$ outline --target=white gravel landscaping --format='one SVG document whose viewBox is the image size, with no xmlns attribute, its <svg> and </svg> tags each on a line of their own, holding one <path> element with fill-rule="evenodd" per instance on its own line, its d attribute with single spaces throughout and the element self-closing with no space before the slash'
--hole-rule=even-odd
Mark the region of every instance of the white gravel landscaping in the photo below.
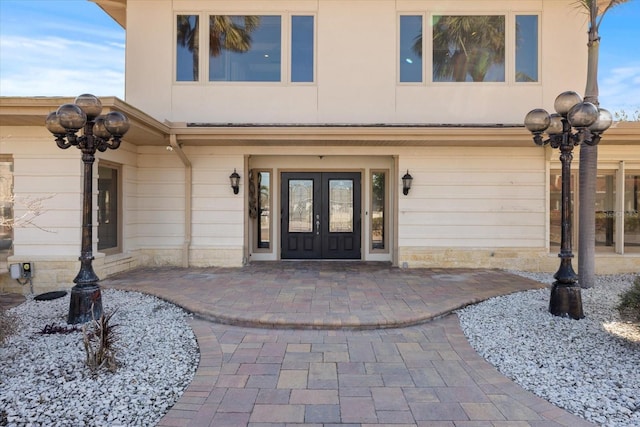
<svg viewBox="0 0 640 427">
<path fill-rule="evenodd" d="M 82 340 L 82 332 L 45 335 L 39 333 L 48 324 L 67 327 L 66 320 L 69 303 L 69 296 L 50 301 L 36 301 L 32 299 L 8 311 L 18 319 L 18 333 L 10 338 L 0 349 L 0 426 L 154 426 L 161 417 L 176 402 L 192 379 L 198 364 L 199 354 L 195 337 L 188 323 L 188 314 L 179 308 L 154 297 L 137 293 L 102 289 L 103 309 L 107 315 L 117 309 L 110 322 L 117 325 L 117 361 L 121 364 L 115 373 L 102 371 L 93 376 L 85 364 L 86 355 Z"/>
<path fill-rule="evenodd" d="M 193 377 L 200 358 L 195 337 L 188 323 L 189 315 L 180 308 L 156 298 L 138 293 L 103 289 L 103 307 L 107 314 L 117 310 L 111 321 L 117 326 L 119 349 L 117 356 L 120 366 L 114 374 L 105 370 L 94 376 L 86 366 L 81 332 L 46 335 L 38 333 L 48 324 L 66 327 L 69 297 L 40 302 L 31 300 L 8 311 L 18 319 L 18 333 L 10 338 L 0 349 L 0 426 L 153 426 L 179 398 Z M 599 276 L 597 286 L 581 291 L 586 319 L 578 320 L 556 317 L 548 313 L 549 289 L 524 292 L 492 299 L 457 311 L 462 328 L 473 347 L 502 373 L 537 395 L 598 425 L 612 427 L 640 427 L 640 333 L 639 326 L 621 322 L 616 309 L 620 293 L 632 286 L 635 275 Z M 552 274 L 516 273 L 547 284 L 553 283 Z"/>
<path fill-rule="evenodd" d="M 638 326 L 621 321 L 615 308 L 619 301 L 619 294 L 631 286 L 635 275 L 598 276 L 596 287 L 582 290 L 585 319 L 575 320 L 553 316 L 548 311 L 550 291 L 546 289 L 524 292 L 496 298 L 466 308 L 458 312 L 463 331 L 475 350 L 502 373 L 533 393 L 600 426 L 640 427 L 640 330 Z M 554 282 L 551 274 L 516 273 L 547 284 Z"/>
</svg>

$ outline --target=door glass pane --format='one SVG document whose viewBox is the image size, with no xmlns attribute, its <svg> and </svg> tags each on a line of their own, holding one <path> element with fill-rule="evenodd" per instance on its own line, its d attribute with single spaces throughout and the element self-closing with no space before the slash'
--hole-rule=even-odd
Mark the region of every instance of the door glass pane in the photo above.
<svg viewBox="0 0 640 427">
<path fill-rule="evenodd" d="M 279 82 L 281 78 L 281 16 L 244 16 L 216 15 L 209 18 L 210 67 L 209 81 L 262 81 Z"/>
<path fill-rule="evenodd" d="M 257 177 L 258 179 L 258 189 L 259 193 L 258 198 L 258 242 L 257 244 L 258 248 L 270 248 L 270 172 L 263 171 L 258 173 Z"/>
<path fill-rule="evenodd" d="M 372 205 L 371 212 L 372 232 L 371 236 L 372 246 L 373 249 L 384 249 L 385 223 L 384 213 L 385 207 L 385 172 L 374 172 L 372 175 Z"/>
<path fill-rule="evenodd" d="M 433 82 L 505 82 L 505 16 L 501 15 L 473 16 L 445 16 L 433 15 Z"/>
<path fill-rule="evenodd" d="M 196 15 L 178 15 L 176 33 L 177 40 L 176 51 L 176 81 L 198 81 L 199 65 L 198 61 L 199 47 L 199 17 Z"/>
<path fill-rule="evenodd" d="M 422 16 L 401 16 L 400 19 L 400 82 L 422 82 L 422 43 L 423 39 L 422 34 Z"/>
<path fill-rule="evenodd" d="M 517 15 L 516 20 L 516 82 L 538 82 L 538 16 L 534 15 Z"/>
<path fill-rule="evenodd" d="M 596 246 L 614 247 L 615 238 L 615 175 L 598 175 L 596 183 L 596 228 L 595 232 Z"/>
<path fill-rule="evenodd" d="M 313 82 L 314 68 L 314 16 L 292 16 L 291 25 L 291 82 Z"/>
<path fill-rule="evenodd" d="M 353 180 L 329 180 L 329 232 L 353 232 Z"/>
<path fill-rule="evenodd" d="M 625 251 L 640 251 L 640 215 L 639 210 L 640 206 L 640 172 L 635 172 L 625 175 L 624 219 L 624 239 Z"/>
<path fill-rule="evenodd" d="M 289 214 L 288 229 L 290 233 L 301 232 L 313 232 L 313 180 L 289 180 Z"/>
</svg>

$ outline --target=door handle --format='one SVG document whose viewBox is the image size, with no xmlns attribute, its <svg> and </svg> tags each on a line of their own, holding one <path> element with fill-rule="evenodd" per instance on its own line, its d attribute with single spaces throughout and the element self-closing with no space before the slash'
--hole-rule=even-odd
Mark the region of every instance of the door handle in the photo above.
<svg viewBox="0 0 640 427">
<path fill-rule="evenodd" d="M 320 223 L 320 216 L 318 215 L 316 215 L 316 233 L 317 235 L 321 234 L 319 233 Z"/>
</svg>

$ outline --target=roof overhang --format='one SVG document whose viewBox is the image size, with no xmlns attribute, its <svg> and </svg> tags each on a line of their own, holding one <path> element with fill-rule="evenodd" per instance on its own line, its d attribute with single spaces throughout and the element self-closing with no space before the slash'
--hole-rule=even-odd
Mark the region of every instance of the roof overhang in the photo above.
<svg viewBox="0 0 640 427">
<path fill-rule="evenodd" d="M 46 118 L 49 113 L 56 110 L 61 105 L 67 103 L 73 103 L 75 98 L 65 97 L 0 97 L 0 126 L 19 126 L 44 127 Z M 99 97 L 103 107 L 103 114 L 112 111 L 118 111 L 125 114 L 129 118 L 130 128 L 124 139 L 136 145 L 166 145 L 167 138 L 170 133 L 170 128 L 166 124 L 159 122 L 146 114 L 115 97 Z"/>
<path fill-rule="evenodd" d="M 101 97 L 103 112 L 120 111 L 129 117 L 131 127 L 124 140 L 136 146 L 168 146 L 169 135 L 175 135 L 176 142 L 184 146 L 343 146 L 473 146 L 500 147 L 529 146 L 533 144 L 531 134 L 521 125 L 478 125 L 402 124 L 207 124 L 161 122 L 116 97 Z M 74 98 L 62 97 L 0 97 L 0 126 L 21 126 L 44 127 L 45 118 L 51 111 L 55 111 L 61 104 L 74 102 Z M 603 136 L 602 143 L 621 145 L 640 145 L 640 122 L 616 122 Z"/>
<path fill-rule="evenodd" d="M 126 30 L 126 14 L 127 0 L 88 0 L 96 4 L 115 21 Z"/>
</svg>

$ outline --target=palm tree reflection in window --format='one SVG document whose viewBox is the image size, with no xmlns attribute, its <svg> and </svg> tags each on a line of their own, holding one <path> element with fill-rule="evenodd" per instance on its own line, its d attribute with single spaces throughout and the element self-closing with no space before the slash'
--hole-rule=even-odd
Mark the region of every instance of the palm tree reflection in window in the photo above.
<svg viewBox="0 0 640 427">
<path fill-rule="evenodd" d="M 459 82 L 472 81 L 476 82 L 491 81 L 504 81 L 505 43 L 505 17 L 498 15 L 493 16 L 433 16 L 433 81 L 441 82 L 454 81 Z M 422 34 L 418 34 L 415 39 L 413 49 L 418 55 L 422 56 Z"/>
<path fill-rule="evenodd" d="M 260 26 L 260 16 L 242 16 L 216 15 L 209 17 L 209 53 L 211 57 L 218 57 L 224 51 L 244 53 L 251 49 L 251 33 Z M 177 81 L 199 81 L 199 15 L 177 15 Z M 187 68 L 191 68 L 191 76 L 187 75 Z"/>
</svg>

